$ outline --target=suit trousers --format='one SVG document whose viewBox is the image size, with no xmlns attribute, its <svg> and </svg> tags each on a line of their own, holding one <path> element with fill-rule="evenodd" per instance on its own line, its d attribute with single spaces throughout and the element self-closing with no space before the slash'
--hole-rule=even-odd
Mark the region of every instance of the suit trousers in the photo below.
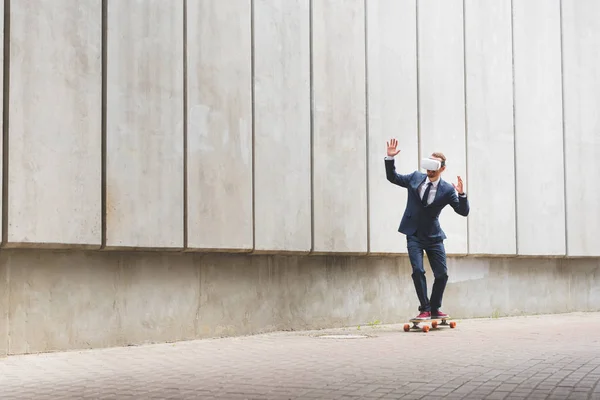
<svg viewBox="0 0 600 400">
<path fill-rule="evenodd" d="M 419 311 L 436 311 L 441 308 L 443 295 L 446 285 L 448 279 L 445 248 L 442 239 L 432 241 L 432 240 L 411 235 L 407 237 L 407 244 L 408 252 L 412 268 L 412 277 L 416 291 L 420 304 Z M 434 280 L 430 301 L 427 295 L 427 285 L 423 260 L 423 252 L 426 253 L 434 276 Z"/>
</svg>

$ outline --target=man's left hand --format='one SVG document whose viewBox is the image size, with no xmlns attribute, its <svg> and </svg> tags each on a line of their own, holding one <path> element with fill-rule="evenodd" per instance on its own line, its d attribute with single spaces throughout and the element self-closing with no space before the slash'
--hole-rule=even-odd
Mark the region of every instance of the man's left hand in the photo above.
<svg viewBox="0 0 600 400">
<path fill-rule="evenodd" d="M 463 182 L 460 176 L 458 176 L 458 184 L 453 184 L 454 187 L 460 195 L 463 195 L 464 193 L 463 186 Z"/>
</svg>

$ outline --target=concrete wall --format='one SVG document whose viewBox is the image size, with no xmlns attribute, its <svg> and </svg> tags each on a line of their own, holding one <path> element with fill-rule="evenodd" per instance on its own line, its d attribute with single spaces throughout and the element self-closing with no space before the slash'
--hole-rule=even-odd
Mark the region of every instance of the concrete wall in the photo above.
<svg viewBox="0 0 600 400">
<path fill-rule="evenodd" d="M 590 185 L 587 178 L 589 171 L 597 171 L 600 167 L 600 115 L 597 111 L 600 106 L 600 78 L 597 67 L 600 63 L 600 54 L 597 50 L 600 46 L 600 19 L 593 17 L 600 12 L 600 3 L 592 0 L 577 1 L 567 0 L 562 2 L 563 52 L 564 129 L 566 222 L 567 226 L 567 254 L 574 256 L 600 256 L 600 235 L 596 234 L 600 221 L 599 192 L 595 185 Z"/>
<path fill-rule="evenodd" d="M 118 0 L 108 0 L 107 5 L 106 36 L 106 163 L 105 246 L 120 248 L 184 248 L 184 180 L 184 111 L 183 0 L 165 2 L 158 0 L 138 2 L 125 2 Z"/>
<path fill-rule="evenodd" d="M 406 254 L 407 250 L 396 233 L 407 198 L 407 191 L 382 179 L 382 154 L 385 155 L 386 145 L 391 136 L 395 136 L 401 144 L 402 151 L 395 161 L 398 171 L 411 171 L 419 167 L 418 154 L 419 144 L 418 123 L 417 80 L 416 1 L 383 0 L 366 2 L 367 28 L 367 63 L 368 145 L 368 194 L 370 202 L 369 213 L 369 253 L 374 254 Z"/>
<path fill-rule="evenodd" d="M 186 49 L 187 105 L 187 216 L 187 247 L 193 249 L 207 249 L 248 251 L 253 248 L 253 202 L 252 79 L 252 25 L 250 0 L 221 1 L 213 0 L 188 0 L 186 17 L 187 25 Z"/>
<path fill-rule="evenodd" d="M 418 168 L 419 158 L 440 150 L 449 157 L 445 179 L 455 183 L 457 174 L 464 178 L 473 210 L 467 219 L 447 208 L 441 215 L 449 253 L 465 255 L 600 256 L 595 224 L 600 191 L 586 183 L 585 172 L 596 168 L 599 153 L 595 53 L 600 27 L 592 17 L 597 7 L 594 1 L 427 0 L 326 2 L 258 0 L 178 0 L 168 4 L 155 0 L 128 3 L 106 0 L 106 20 L 99 1 L 26 1 L 10 3 L 7 62 L 5 167 L 4 246 L 55 247 L 91 246 L 109 248 L 284 252 L 397 254 L 406 252 L 397 230 L 407 194 L 384 179 L 385 141 L 394 136 L 400 140 L 399 170 L 406 173 Z"/>
<path fill-rule="evenodd" d="M 311 26 L 313 95 L 313 136 L 313 251 L 320 253 L 366 253 L 368 248 L 367 165 L 365 46 L 365 2 L 360 0 L 312 2 Z"/>
<path fill-rule="evenodd" d="M 564 154 L 562 77 L 561 58 L 561 25 L 560 0 L 515 0 L 513 4 L 513 27 L 514 43 L 513 47 L 514 83 L 515 144 L 517 224 L 517 244 L 518 254 L 535 256 L 546 255 L 560 256 L 566 254 L 565 201 L 565 172 Z"/>
<path fill-rule="evenodd" d="M 7 165 L 3 178 L 8 190 L 4 197 L 6 233 L 5 242 L 10 245 L 66 247 L 71 246 L 99 247 L 101 243 L 101 229 L 102 85 L 102 10 L 100 2 L 92 0 L 73 2 L 67 0 L 47 1 L 10 1 L 10 32 L 4 43 L 9 46 L 8 59 L 4 60 L 8 67 L 8 87 L 4 89 L 5 113 L 8 145 L 3 150 L 3 159 Z"/>
<path fill-rule="evenodd" d="M 476 205 L 476 210 L 468 217 L 468 241 L 470 254 L 516 255 L 515 140 L 513 109 L 513 82 L 511 0 L 470 0 L 465 2 L 465 75 L 467 148 L 466 155 L 469 200 Z"/>
<path fill-rule="evenodd" d="M 6 348 L 9 354 L 16 354 L 148 343 L 286 330 L 315 329 L 332 326 L 366 326 L 370 322 L 393 323 L 404 322 L 416 312 L 417 305 L 411 278 L 411 268 L 407 257 L 275 255 L 151 253 L 139 252 L 28 251 L 16 249 L 2 252 L 0 256 L 0 278 L 9 273 L 9 326 L 0 330 L 0 351 Z M 449 263 L 450 279 L 443 306 L 459 318 L 566 312 L 578 310 L 600 310 L 600 263 L 598 259 L 549 259 L 545 260 L 504 258 L 452 258 Z"/>
<path fill-rule="evenodd" d="M 254 1 L 254 180 L 254 187 L 269 187 L 271 190 L 257 190 L 254 194 L 254 228 L 255 240 L 254 247 L 256 251 L 284 251 L 309 252 L 312 244 L 311 213 L 311 152 L 310 17 L 309 0 L 294 0 L 274 2 L 270 0 Z"/>
<path fill-rule="evenodd" d="M 398 171 L 408 173 L 418 168 L 419 158 L 441 150 L 449 159 L 444 179 L 455 183 L 457 174 L 464 178 L 471 205 L 470 217 L 457 216 L 449 206 L 439 219 L 448 236 L 446 246 L 453 264 L 447 298 L 453 314 L 475 316 L 465 301 L 480 283 L 488 288 L 474 297 L 488 314 L 496 307 L 503 313 L 592 309 L 598 275 L 588 273 L 600 255 L 600 190 L 592 183 L 600 162 L 598 52 L 600 25 L 594 17 L 600 11 L 595 0 L 325 0 L 191 0 L 122 2 L 115 0 L 11 0 L 0 4 L 6 26 L 3 51 L 2 236 L 0 280 L 0 352 L 22 352 L 252 332 L 290 327 L 315 327 L 333 323 L 356 323 L 378 313 L 391 323 L 416 311 L 407 262 L 404 236 L 396 232 L 406 203 L 406 191 L 386 181 L 384 170 L 385 142 L 392 137 L 399 139 Z M 514 288 L 541 280 L 565 296 L 550 296 L 536 290 L 517 295 Z M 277 253 L 275 258 L 224 253 Z M 261 279 L 268 279 L 271 293 L 260 292 Z M 240 315 L 240 305 L 248 303 L 251 310 Z M 41 248 L 61 249 L 61 253 L 41 252 Z M 244 287 L 254 287 L 252 295 L 240 293 Z"/>
</svg>

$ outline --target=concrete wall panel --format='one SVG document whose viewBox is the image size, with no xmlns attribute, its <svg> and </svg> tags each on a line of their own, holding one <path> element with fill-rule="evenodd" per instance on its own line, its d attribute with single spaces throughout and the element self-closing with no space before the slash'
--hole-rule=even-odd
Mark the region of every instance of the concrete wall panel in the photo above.
<svg viewBox="0 0 600 400">
<path fill-rule="evenodd" d="M 255 250 L 309 251 L 311 247 L 311 178 L 310 59 L 309 0 L 288 0 L 284 1 L 254 0 L 254 89 L 255 213 Z"/>
<path fill-rule="evenodd" d="M 119 339 L 119 310 L 115 308 L 118 283 L 118 263 L 106 263 L 104 257 L 99 253 L 92 254 L 42 251 L 34 253 L 30 251 L 7 254 L 5 264 L 11 272 L 9 315 L 10 354 L 18 354 L 57 351 L 63 349 L 102 347 L 113 345 L 126 345 L 125 341 Z"/>
<path fill-rule="evenodd" d="M 313 150 L 314 252 L 367 252 L 367 189 L 365 59 L 365 17 L 364 0 L 313 1 L 312 11 L 313 79 Z"/>
<path fill-rule="evenodd" d="M 11 2 L 9 137 L 8 216 L 8 242 L 14 244 L 99 246 L 101 241 L 101 168 L 102 36 L 101 32 L 102 16 L 101 2 L 93 0 L 72 1 L 66 0 L 40 1 L 22 0 Z"/>
<path fill-rule="evenodd" d="M 188 157 L 188 244 L 189 248 L 247 250 L 253 248 L 252 203 L 252 86 L 251 63 L 251 0 L 224 1 L 220 0 L 187 0 L 187 35 Z"/>
<path fill-rule="evenodd" d="M 417 84 L 416 53 L 416 0 L 380 0 L 367 2 L 367 45 L 368 97 L 369 177 L 370 253 L 407 253 L 404 236 L 397 232 L 407 199 L 407 190 L 389 183 L 386 179 L 383 159 L 386 154 L 386 143 L 392 137 L 398 139 L 401 151 L 394 162 L 399 173 L 409 173 L 418 168 Z"/>
<path fill-rule="evenodd" d="M 73 252 L 6 250 L 0 255 L 0 267 L 10 268 L 11 353 L 77 349 L 214 337 L 251 334 L 271 331 L 313 329 L 364 325 L 375 320 L 385 323 L 402 323 L 417 312 L 417 304 L 408 257 L 259 256 L 222 254 L 199 255 L 182 253 L 176 254 L 101 252 Z M 448 258 L 449 280 L 443 306 L 451 310 L 455 318 L 481 317 L 600 310 L 600 259 L 526 259 L 482 258 Z"/>
<path fill-rule="evenodd" d="M 600 2 L 592 0 L 564 0 L 562 4 L 563 8 L 563 55 L 564 121 L 566 176 L 566 199 L 568 255 L 575 256 L 600 256 L 600 237 L 597 233 L 600 216 L 600 189 L 590 179 L 600 167 L 600 76 L 598 69 L 600 62 Z"/>
<path fill-rule="evenodd" d="M 190 339 L 195 337 L 197 321 L 199 294 L 198 270 L 192 266 L 194 256 L 141 253 L 39 253 L 21 252 L 8 255 L 5 265 L 13 271 L 10 297 L 10 354 L 16 354 L 55 351 L 62 349 L 89 348 L 152 342 Z"/>
<path fill-rule="evenodd" d="M 7 354 L 9 345 L 8 341 L 9 325 L 9 291 L 10 285 L 8 268 L 6 260 L 8 260 L 3 251 L 0 255 L 0 358 Z"/>
<path fill-rule="evenodd" d="M 419 67 L 420 133 L 421 157 L 426 157 L 437 151 L 444 153 L 447 159 L 447 166 L 442 178 L 452 183 L 457 183 L 457 176 L 462 176 L 465 186 L 465 192 L 469 192 L 469 181 L 466 167 L 464 69 L 463 34 L 463 0 L 427 0 L 418 2 Z M 445 244 L 447 253 L 467 254 L 467 219 L 457 214 L 449 205 L 440 216 L 440 223 L 448 238 Z"/>
<path fill-rule="evenodd" d="M 165 2 L 157 0 L 140 2 L 108 0 L 107 63 L 107 172 L 106 195 L 107 247 L 146 247 L 177 248 L 183 246 L 183 187 L 184 183 L 183 164 L 183 0 Z"/>
<path fill-rule="evenodd" d="M 516 238 L 514 146 L 512 64 L 511 0 L 466 0 L 465 5 L 466 100 L 467 106 L 467 158 L 469 185 L 469 199 L 475 205 L 475 211 L 469 217 L 469 253 L 474 254 L 516 254 Z M 500 190 L 491 190 L 491 183 Z"/>
<path fill-rule="evenodd" d="M 561 69 L 560 0 L 513 0 L 514 61 L 516 176 L 518 254 L 523 255 L 565 255 L 565 212 L 563 154 Z M 498 191 L 505 189 L 493 184 Z"/>
<path fill-rule="evenodd" d="M 0 8 L 0 39 L 3 44 L 4 42 L 4 3 Z M 3 162 L 4 156 L 4 141 L 0 140 L 0 175 L 4 180 L 4 174 L 5 174 Z M 5 93 L 4 80 L 3 78 L 1 83 L 0 81 L 0 88 L 1 92 L 0 97 L 0 103 L 3 105 Z M 2 118 L 0 122 L 0 132 L 3 132 L 4 128 L 4 118 Z M 4 65 L 4 51 L 2 51 L 0 55 L 0 59 L 1 65 Z M 3 204 L 4 200 L 3 196 L 0 196 L 0 210 L 3 210 Z M 0 235 L 0 243 L 4 239 L 3 235 L 4 233 L 3 231 Z M 2 219 L 4 218 L 4 214 L 0 218 L 0 224 L 2 224 Z M 2 350 L 0 347 L 0 354 L 2 354 Z"/>
<path fill-rule="evenodd" d="M 600 264 L 597 259 L 577 259 L 567 260 L 543 258 L 528 259 L 499 258 L 469 258 L 463 259 L 453 258 L 449 259 L 449 281 L 443 300 L 452 307 L 454 316 L 459 312 L 463 318 L 537 314 L 542 313 L 559 313 L 600 309 L 600 291 L 597 283 L 600 278 Z M 473 307 L 474 302 L 478 307 Z"/>
<path fill-rule="evenodd" d="M 142 255 L 120 254 L 116 257 L 110 257 L 110 262 L 119 264 L 117 293 L 115 297 L 115 302 L 119 319 L 119 327 L 120 339 L 128 343 L 138 343 L 159 342 L 167 340 L 187 340 L 195 338 L 198 325 L 199 305 L 200 300 L 199 271 L 194 266 L 197 255 L 167 254 L 157 255 L 147 253 Z"/>
</svg>

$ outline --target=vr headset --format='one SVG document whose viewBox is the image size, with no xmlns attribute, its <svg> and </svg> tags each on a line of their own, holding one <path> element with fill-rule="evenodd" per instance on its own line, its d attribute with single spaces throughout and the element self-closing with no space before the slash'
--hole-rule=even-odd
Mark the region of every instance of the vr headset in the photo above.
<svg viewBox="0 0 600 400">
<path fill-rule="evenodd" d="M 427 170 L 436 171 L 440 169 L 441 167 L 445 166 L 445 162 L 443 162 L 429 158 L 426 158 L 422 159 L 420 164 L 421 168 Z"/>
</svg>

